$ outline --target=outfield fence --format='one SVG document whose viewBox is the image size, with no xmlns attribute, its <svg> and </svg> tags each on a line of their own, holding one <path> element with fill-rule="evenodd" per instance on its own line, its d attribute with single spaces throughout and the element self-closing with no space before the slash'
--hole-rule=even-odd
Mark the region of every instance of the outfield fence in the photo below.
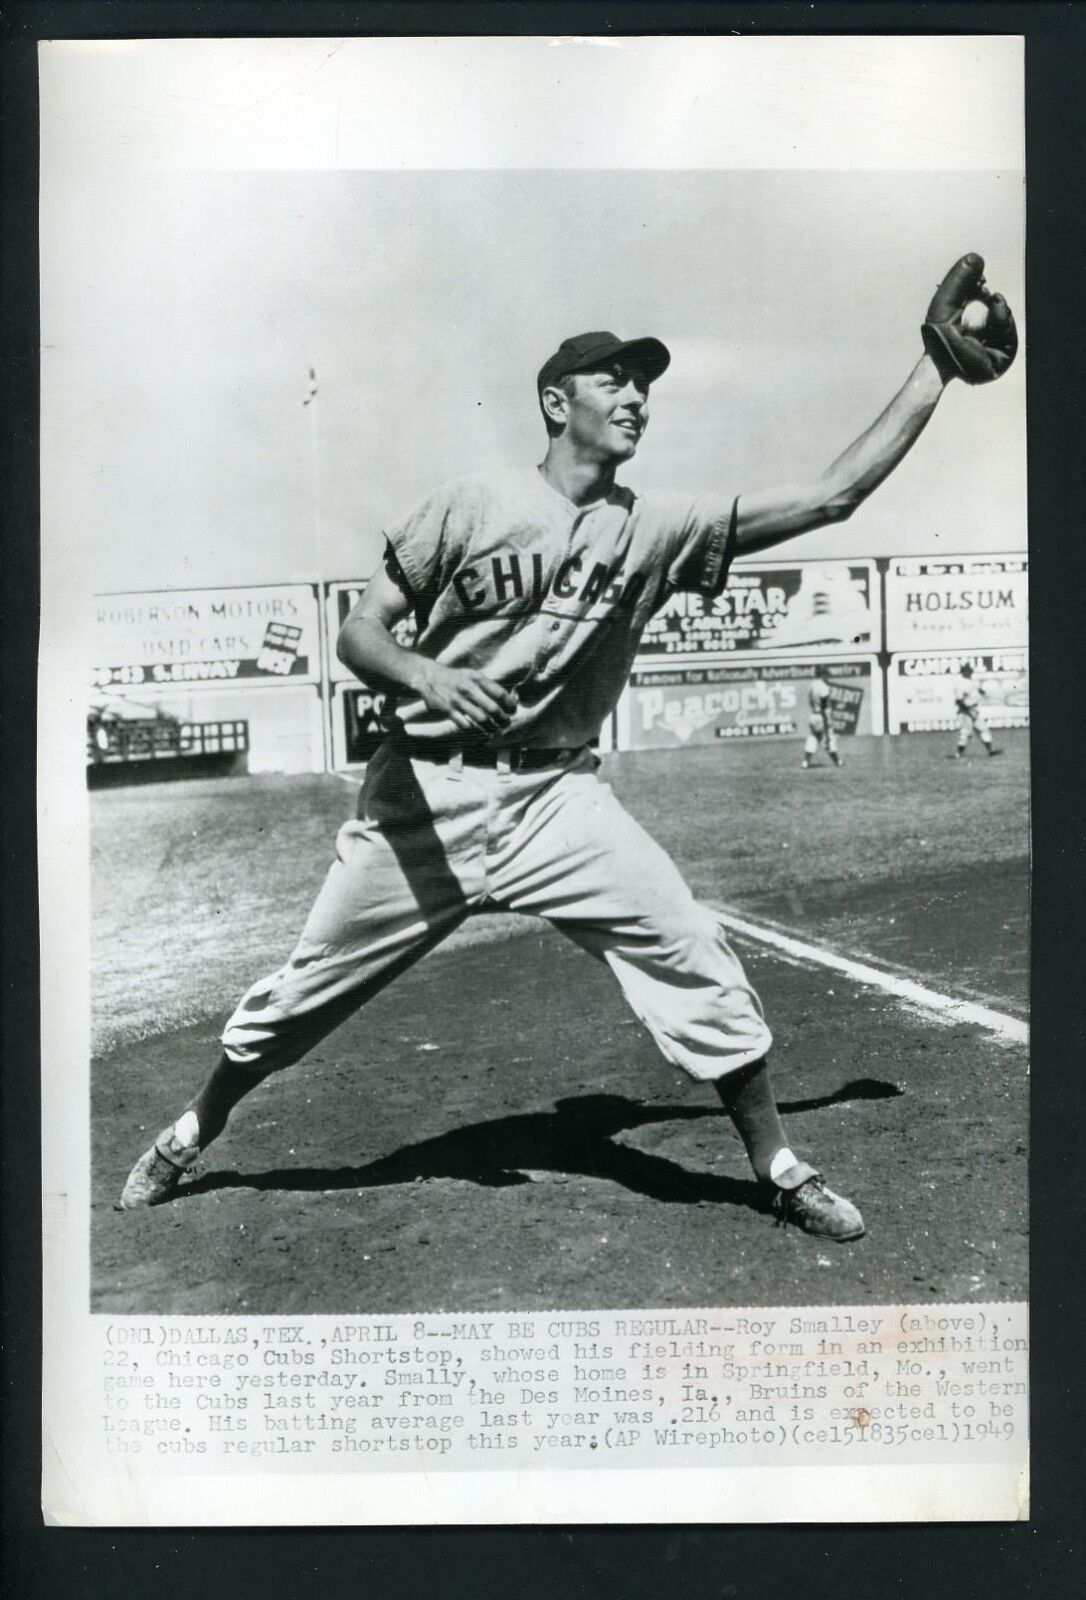
<svg viewBox="0 0 1086 1600">
<path fill-rule="evenodd" d="M 953 684 L 963 662 L 971 662 L 990 724 L 996 728 L 1028 725 L 1028 557 L 1006 553 L 736 563 L 723 595 L 672 594 L 646 629 L 627 687 L 599 742 L 604 750 L 661 749 L 747 738 L 796 738 L 807 730 L 807 685 L 817 671 L 829 685 L 831 717 L 840 736 L 947 730 L 956 724 Z M 344 620 L 365 590 L 365 578 L 333 581 L 102 595 L 96 601 L 90 714 L 98 719 L 139 713 L 187 724 L 245 722 L 248 726 L 248 771 L 328 771 L 367 760 L 382 735 L 383 694 L 356 679 L 336 658 L 335 639 Z M 408 621 L 397 632 L 410 645 L 415 631 Z"/>
</svg>

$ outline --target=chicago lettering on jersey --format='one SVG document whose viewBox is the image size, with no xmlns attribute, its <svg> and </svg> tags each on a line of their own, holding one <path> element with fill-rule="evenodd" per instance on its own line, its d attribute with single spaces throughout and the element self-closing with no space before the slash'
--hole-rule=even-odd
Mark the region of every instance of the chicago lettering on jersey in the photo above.
<svg viewBox="0 0 1086 1600">
<path fill-rule="evenodd" d="M 582 556 L 570 557 L 558 567 L 548 585 L 541 553 L 509 553 L 478 559 L 458 569 L 450 585 L 466 614 L 491 614 L 496 611 L 532 611 L 540 609 L 549 598 L 563 602 L 563 610 L 568 612 L 573 601 L 575 614 L 585 614 L 595 606 L 605 610 L 633 608 L 645 588 L 647 574 L 638 570 L 626 575 L 623 560 L 612 564 L 600 562 L 591 563 Z"/>
</svg>

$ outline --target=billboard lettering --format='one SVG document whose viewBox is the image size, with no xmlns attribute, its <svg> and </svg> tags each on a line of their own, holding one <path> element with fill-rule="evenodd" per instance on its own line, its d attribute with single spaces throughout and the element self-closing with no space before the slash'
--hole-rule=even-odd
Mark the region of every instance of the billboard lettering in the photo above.
<svg viewBox="0 0 1086 1600">
<path fill-rule="evenodd" d="M 1025 555 L 929 559 L 892 559 L 886 575 L 887 648 L 891 651 L 913 651 L 925 649 L 975 649 L 1025 646 L 1028 636 L 1028 569 Z"/>
<path fill-rule="evenodd" d="M 382 719 L 388 696 L 359 685 L 337 685 L 334 691 L 333 708 L 333 734 L 335 763 L 338 767 L 368 761 L 384 737 L 386 732 Z"/>
<path fill-rule="evenodd" d="M 675 670 L 635 669 L 619 709 L 619 748 L 641 749 L 712 743 L 758 736 L 795 736 L 805 733 L 809 714 L 808 693 L 816 662 L 808 660 L 694 667 Z M 873 660 L 857 658 L 819 664 L 819 670 L 830 689 L 830 711 L 836 732 L 845 735 L 881 731 L 880 709 L 873 688 L 878 683 Z"/>
<path fill-rule="evenodd" d="M 96 690 L 242 680 L 248 684 L 282 681 L 320 682 L 318 609 L 315 593 L 307 584 L 156 592 L 101 596 L 94 602 L 92 685 Z"/>
<path fill-rule="evenodd" d="M 733 567 L 723 594 L 715 597 L 685 592 L 672 595 L 648 625 L 638 648 L 639 661 L 668 656 L 713 655 L 743 651 L 839 651 L 854 645 L 877 651 L 880 632 L 874 562 L 829 561 Z"/>
<path fill-rule="evenodd" d="M 923 732 L 948 730 L 958 725 L 955 688 L 962 665 L 967 661 L 973 666 L 973 678 L 988 725 L 994 729 L 1029 725 L 1028 663 L 1026 650 L 978 652 L 951 652 L 939 654 L 901 655 L 891 658 L 888 686 L 890 732 Z"/>
</svg>

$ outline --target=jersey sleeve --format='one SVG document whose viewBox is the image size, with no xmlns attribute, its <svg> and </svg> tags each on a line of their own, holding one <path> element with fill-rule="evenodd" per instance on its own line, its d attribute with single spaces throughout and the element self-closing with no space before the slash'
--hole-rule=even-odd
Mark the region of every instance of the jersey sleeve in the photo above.
<svg viewBox="0 0 1086 1600">
<path fill-rule="evenodd" d="M 723 591 L 735 552 L 737 538 L 738 500 L 707 494 L 696 496 L 659 497 L 659 511 L 668 525 L 669 552 L 666 581 L 668 591 L 692 591 L 715 597 Z"/>
<path fill-rule="evenodd" d="M 445 575 L 454 567 L 461 541 L 458 530 L 463 527 L 463 493 L 456 483 L 441 487 L 422 501 L 402 519 L 385 526 L 384 531 L 387 546 L 386 566 L 401 588 L 406 584 L 409 597 L 419 603 L 432 599 L 442 588 Z"/>
</svg>

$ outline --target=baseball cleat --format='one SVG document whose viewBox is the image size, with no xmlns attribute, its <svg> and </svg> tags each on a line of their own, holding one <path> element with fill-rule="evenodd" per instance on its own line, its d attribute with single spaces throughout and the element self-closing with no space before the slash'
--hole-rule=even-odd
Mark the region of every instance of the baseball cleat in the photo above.
<svg viewBox="0 0 1086 1600">
<path fill-rule="evenodd" d="M 1002 747 L 996 747 L 992 746 L 988 748 L 988 753 L 989 757 L 1001 756 L 1004 752 Z"/>
<path fill-rule="evenodd" d="M 849 1242 L 864 1236 L 865 1227 L 861 1213 L 851 1202 L 829 1189 L 818 1174 L 814 1174 L 794 1188 L 777 1188 L 774 1198 L 774 1209 L 779 1227 L 791 1223 L 806 1233 L 838 1242 Z"/>
<path fill-rule="evenodd" d="M 137 1209 L 159 1204 L 173 1197 L 183 1175 L 194 1167 L 199 1154 L 198 1144 L 187 1145 L 177 1138 L 175 1128 L 172 1124 L 139 1159 L 131 1170 L 120 1197 L 119 1209 Z"/>
</svg>

